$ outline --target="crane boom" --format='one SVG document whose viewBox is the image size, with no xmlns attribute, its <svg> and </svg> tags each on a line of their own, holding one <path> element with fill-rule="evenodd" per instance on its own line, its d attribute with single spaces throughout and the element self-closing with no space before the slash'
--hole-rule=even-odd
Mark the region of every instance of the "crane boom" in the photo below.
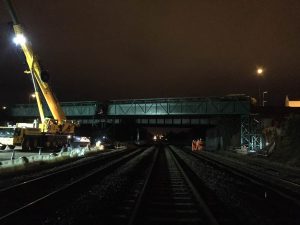
<svg viewBox="0 0 300 225">
<path fill-rule="evenodd" d="M 48 83 L 49 79 L 49 75 L 43 68 L 37 56 L 34 52 L 30 42 L 26 41 L 25 33 L 23 28 L 20 24 L 10 0 L 4 0 L 12 19 L 15 36 L 14 40 L 21 48 L 25 56 L 28 67 L 28 71 L 24 73 L 30 74 L 32 79 L 39 112 L 42 124 L 36 119 L 33 124 L 27 123 L 18 123 L 14 126 L 0 127 L 0 131 L 3 130 L 6 135 L 0 139 L 0 149 L 5 149 L 7 145 L 12 149 L 16 146 L 22 146 L 23 151 L 24 150 L 36 149 L 38 147 L 59 149 L 66 145 L 77 145 L 88 144 L 91 142 L 87 139 L 83 139 L 86 141 L 82 141 L 82 138 L 78 136 L 74 136 L 74 130 L 76 125 L 73 121 L 67 120 L 65 114 L 50 87 Z M 44 112 L 39 93 L 39 88 L 42 93 L 53 117 L 53 118 L 44 118 Z"/>
<path fill-rule="evenodd" d="M 41 67 L 37 59 L 32 50 L 32 47 L 26 42 L 22 42 L 24 43 L 20 43 L 22 49 L 25 55 L 26 59 L 29 69 L 34 76 L 40 88 L 52 114 L 54 119 L 55 119 L 60 123 L 67 119 L 66 118 L 64 113 L 59 103 L 56 99 L 51 90 L 51 89 L 46 80 L 42 80 L 48 78 L 42 78 L 42 72 Z M 14 24 L 13 27 L 16 35 L 23 35 L 24 37 L 24 33 L 22 28 L 20 24 Z"/>
<path fill-rule="evenodd" d="M 40 88 L 47 103 L 52 114 L 54 119 L 58 121 L 59 124 L 64 123 L 62 122 L 67 119 L 59 103 L 52 92 L 50 87 L 47 82 L 48 82 L 48 76 L 45 71 L 43 71 L 36 55 L 35 55 L 29 42 L 24 41 L 19 43 L 26 58 L 27 64 L 31 74 L 33 74 L 36 81 Z M 25 37 L 23 28 L 20 24 L 10 0 L 3 0 L 6 4 L 12 18 L 13 23 L 13 27 L 16 37 Z"/>
</svg>

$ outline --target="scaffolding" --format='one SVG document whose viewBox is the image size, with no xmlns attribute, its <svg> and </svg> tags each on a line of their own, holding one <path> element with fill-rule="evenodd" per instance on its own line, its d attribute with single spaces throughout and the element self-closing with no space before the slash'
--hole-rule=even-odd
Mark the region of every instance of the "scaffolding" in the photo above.
<svg viewBox="0 0 300 225">
<path fill-rule="evenodd" d="M 241 146 L 245 146 L 249 152 L 255 152 L 262 149 L 264 147 L 263 144 L 263 137 L 262 133 L 263 127 L 262 121 L 255 115 L 242 115 L 241 118 Z"/>
</svg>

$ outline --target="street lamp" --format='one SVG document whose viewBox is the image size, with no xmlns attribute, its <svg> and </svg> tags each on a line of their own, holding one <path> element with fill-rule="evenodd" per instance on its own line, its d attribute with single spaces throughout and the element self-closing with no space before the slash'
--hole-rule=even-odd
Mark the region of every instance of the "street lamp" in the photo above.
<svg viewBox="0 0 300 225">
<path fill-rule="evenodd" d="M 262 95 L 262 106 L 264 107 L 266 102 L 268 102 L 264 100 L 265 98 L 265 94 L 268 94 L 268 91 L 264 91 Z"/>
<path fill-rule="evenodd" d="M 258 67 L 256 72 L 257 72 L 258 77 L 259 76 L 263 76 L 264 70 L 262 67 Z"/>
</svg>

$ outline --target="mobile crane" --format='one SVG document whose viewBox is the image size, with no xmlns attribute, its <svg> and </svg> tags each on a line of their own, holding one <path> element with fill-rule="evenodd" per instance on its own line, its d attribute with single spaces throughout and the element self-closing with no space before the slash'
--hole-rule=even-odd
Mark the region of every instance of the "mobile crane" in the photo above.
<svg viewBox="0 0 300 225">
<path fill-rule="evenodd" d="M 40 122 L 36 120 L 34 123 L 17 123 L 16 125 L 7 127 L 0 127 L 0 149 L 5 149 L 7 145 L 10 149 L 14 149 L 15 146 L 22 146 L 22 150 L 30 150 L 38 147 L 55 148 L 59 148 L 69 143 L 73 135 L 76 124 L 72 121 L 67 120 L 65 115 L 58 101 L 54 95 L 48 83 L 49 79 L 49 74 L 42 66 L 30 43 L 26 39 L 25 33 L 23 28 L 19 22 L 12 4 L 10 0 L 4 0 L 13 22 L 13 28 L 15 35 L 14 41 L 21 49 L 25 56 L 28 67 L 28 70 L 24 71 L 27 74 L 31 76 L 35 93 L 40 118 Z M 53 118 L 45 118 L 40 92 L 41 91 L 49 108 Z"/>
</svg>

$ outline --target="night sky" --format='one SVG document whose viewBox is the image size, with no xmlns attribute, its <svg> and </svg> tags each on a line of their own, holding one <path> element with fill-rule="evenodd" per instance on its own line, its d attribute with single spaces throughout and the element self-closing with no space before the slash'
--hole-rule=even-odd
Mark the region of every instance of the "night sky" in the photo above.
<svg viewBox="0 0 300 225">
<path fill-rule="evenodd" d="M 300 99 L 300 0 L 294 0 L 142 0 L 87 0 L 83 1 L 65 0 L 42 1 L 38 0 L 12 0 L 20 20 L 24 26 L 36 52 L 51 75 L 51 86 L 60 101 L 99 100 L 138 98 L 222 96 L 233 93 L 244 93 L 256 97 L 259 85 L 268 92 L 268 104 L 283 104 L 286 93 L 293 99 Z M 29 76 L 23 73 L 22 60 L 11 40 L 12 34 L 7 23 L 11 20 L 1 0 L 0 2 L 0 104 L 9 103 L 28 103 L 30 94 L 33 89 Z M 254 72 L 258 66 L 263 66 L 266 70 L 264 79 L 258 80 Z"/>
</svg>

